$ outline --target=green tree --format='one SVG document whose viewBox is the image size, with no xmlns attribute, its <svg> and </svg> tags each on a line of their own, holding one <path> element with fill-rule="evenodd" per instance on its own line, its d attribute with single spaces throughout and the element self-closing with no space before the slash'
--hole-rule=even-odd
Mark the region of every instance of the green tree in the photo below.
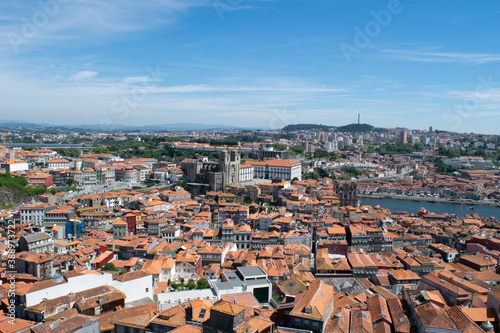
<svg viewBox="0 0 500 333">
<path fill-rule="evenodd" d="M 318 176 L 316 172 L 308 172 L 310 173 L 305 173 L 304 175 L 304 179 L 313 179 L 317 180 L 318 178 Z"/>
<path fill-rule="evenodd" d="M 329 173 L 324 169 L 320 167 L 317 170 L 317 171 L 319 178 L 329 177 Z"/>
<path fill-rule="evenodd" d="M 314 152 L 314 157 L 317 158 L 322 158 L 329 157 L 330 153 L 326 150 L 322 149 L 319 149 Z"/>
<path fill-rule="evenodd" d="M 115 267 L 116 266 L 112 263 L 109 262 L 105 264 L 101 269 L 101 271 L 119 271 L 119 269 Z"/>
<path fill-rule="evenodd" d="M 194 280 L 193 279 L 189 279 L 187 284 L 186 287 L 190 290 L 196 289 L 196 284 Z"/>
<path fill-rule="evenodd" d="M 418 142 L 414 144 L 414 148 L 418 151 L 422 151 L 424 148 L 425 147 L 423 143 L 422 142 Z"/>
<path fill-rule="evenodd" d="M 207 280 L 203 279 L 199 279 L 196 283 L 196 288 L 199 289 L 205 289 L 209 288 L 209 282 L 208 284 Z"/>
<path fill-rule="evenodd" d="M 184 190 L 188 190 L 189 186 L 186 179 L 182 179 L 184 180 L 178 181 L 173 185 L 178 186 L 185 188 L 184 189 Z"/>
<path fill-rule="evenodd" d="M 109 154 L 110 152 L 108 148 L 104 147 L 94 147 L 92 150 L 93 153 L 98 154 Z"/>
<path fill-rule="evenodd" d="M 281 144 L 276 143 L 272 144 L 267 144 L 266 147 L 272 147 L 280 150 L 284 150 L 287 149 L 287 145 L 285 144 Z"/>
<path fill-rule="evenodd" d="M 345 174 L 350 177 L 355 177 L 362 174 L 362 172 L 353 167 L 344 167 L 343 170 L 344 174 Z"/>
<path fill-rule="evenodd" d="M 485 158 L 486 157 L 486 153 L 485 149 L 484 149 L 481 148 L 477 149 L 474 155 L 476 156 Z"/>
<path fill-rule="evenodd" d="M 73 157 L 79 157 L 80 155 L 80 150 L 79 150 L 75 148 L 69 148 L 68 151 L 68 156 Z"/>
<path fill-rule="evenodd" d="M 296 145 L 291 148 L 292 151 L 298 154 L 300 154 L 304 153 L 305 149 L 302 145 Z"/>
<path fill-rule="evenodd" d="M 434 164 L 436 168 L 436 172 L 440 174 L 450 175 L 455 172 L 459 170 L 458 169 L 449 165 L 445 165 L 440 157 L 438 157 L 434 159 Z"/>
</svg>

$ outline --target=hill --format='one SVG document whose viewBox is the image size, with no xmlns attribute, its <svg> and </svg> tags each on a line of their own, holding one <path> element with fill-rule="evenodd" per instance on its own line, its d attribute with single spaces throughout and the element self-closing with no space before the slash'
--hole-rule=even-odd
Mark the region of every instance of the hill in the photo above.
<svg viewBox="0 0 500 333">
<path fill-rule="evenodd" d="M 380 128 L 375 128 L 374 126 L 367 124 L 358 124 L 354 123 L 338 127 L 337 126 L 333 126 L 317 124 L 297 124 L 289 125 L 285 126 L 282 130 L 287 132 L 294 131 L 313 131 L 311 130 L 327 131 L 334 130 L 338 132 L 361 132 L 380 131 L 384 130 Z"/>
<path fill-rule="evenodd" d="M 46 187 L 32 186 L 27 185 L 27 181 L 24 177 L 12 176 L 8 173 L 4 173 L 0 175 L 0 202 L 2 206 L 14 206 L 18 204 L 22 201 L 29 201 L 32 197 L 37 196 L 41 194 L 46 193 Z"/>
<path fill-rule="evenodd" d="M 311 130 L 316 130 L 327 131 L 335 128 L 334 126 L 330 126 L 318 124 L 294 124 L 292 125 L 288 125 L 286 126 L 281 130 L 286 131 L 292 131 Z"/>
<path fill-rule="evenodd" d="M 117 131 L 185 131 L 209 131 L 213 130 L 228 131 L 251 130 L 255 130 L 258 128 L 248 127 L 244 127 L 225 125 L 206 124 L 196 123 L 177 123 L 163 124 L 141 125 L 138 126 L 134 125 L 126 125 L 114 124 L 108 128 L 103 128 L 103 126 L 98 124 L 65 125 L 60 125 L 41 123 L 39 124 L 15 120 L 0 120 L 0 128 L 46 128 L 69 129 L 81 131 L 100 131 L 104 130 Z"/>
<path fill-rule="evenodd" d="M 350 125 L 341 126 L 336 129 L 337 132 L 369 132 L 374 130 L 375 128 L 374 126 L 367 124 L 348 124 Z"/>
</svg>

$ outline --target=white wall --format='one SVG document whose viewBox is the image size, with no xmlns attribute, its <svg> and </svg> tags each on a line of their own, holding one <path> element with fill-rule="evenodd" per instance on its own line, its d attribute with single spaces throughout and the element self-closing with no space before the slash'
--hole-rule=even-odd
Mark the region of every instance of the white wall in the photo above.
<svg viewBox="0 0 500 333">
<path fill-rule="evenodd" d="M 111 285 L 112 278 L 112 274 L 102 273 L 104 274 L 87 274 L 70 278 L 67 283 L 63 283 L 47 288 L 33 292 L 28 293 L 26 296 L 26 307 L 33 306 L 42 302 L 44 297 L 45 298 L 51 299 L 67 295 L 71 292 L 75 293 L 100 286 L 105 285 Z"/>
<path fill-rule="evenodd" d="M 51 299 L 67 295 L 71 292 L 75 293 L 101 286 L 106 285 L 112 286 L 123 292 L 126 296 L 125 303 L 129 303 L 148 296 L 153 301 L 153 276 L 149 275 L 138 279 L 122 282 L 116 280 L 112 280 L 112 274 L 106 273 L 101 274 L 86 274 L 79 276 L 69 278 L 67 283 L 63 283 L 44 289 L 28 293 L 26 296 L 26 307 L 33 306 L 42 302 L 44 297 L 45 298 Z"/>
<path fill-rule="evenodd" d="M 220 299 L 210 288 L 206 288 L 208 289 L 193 290 L 170 292 L 157 293 L 158 303 L 158 307 L 160 311 L 163 311 L 179 304 L 185 302 L 189 300 L 200 299 L 209 299 L 213 303 Z"/>
<path fill-rule="evenodd" d="M 152 300 L 154 299 L 153 280 L 153 275 L 149 275 L 140 278 L 124 282 L 114 280 L 110 283 L 108 285 L 112 286 L 123 292 L 126 296 L 125 303 L 130 303 L 146 297 L 148 297 Z"/>
<path fill-rule="evenodd" d="M 19 171 L 24 171 L 29 169 L 28 163 L 17 163 L 15 164 L 10 164 L 9 169 L 10 167 L 10 172 Z"/>
</svg>

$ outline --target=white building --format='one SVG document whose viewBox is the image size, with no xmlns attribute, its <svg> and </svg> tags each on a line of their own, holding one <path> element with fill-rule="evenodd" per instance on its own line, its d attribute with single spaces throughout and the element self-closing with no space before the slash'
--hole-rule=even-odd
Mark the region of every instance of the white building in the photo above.
<svg viewBox="0 0 500 333">
<path fill-rule="evenodd" d="M 28 205 L 22 206 L 19 208 L 20 212 L 21 223 L 33 223 L 37 226 L 44 226 L 45 214 L 52 210 L 57 209 L 57 205 L 46 203 L 33 203 Z"/>
<path fill-rule="evenodd" d="M 158 310 L 163 311 L 183 303 L 187 302 L 191 300 L 201 299 L 205 299 L 209 300 L 213 303 L 220 299 L 214 292 L 212 289 L 208 288 L 206 289 L 190 290 L 171 292 L 163 292 L 157 294 L 158 304 Z"/>
<path fill-rule="evenodd" d="M 169 282 L 174 281 L 176 273 L 176 263 L 174 259 L 170 257 L 164 260 L 161 266 L 161 270 L 159 276 L 159 282 Z"/>
<path fill-rule="evenodd" d="M 254 176 L 254 169 L 253 165 L 245 163 L 240 165 L 239 174 L 239 178 L 240 182 L 250 181 L 253 180 Z"/>
<path fill-rule="evenodd" d="M 2 162 L 1 161 L 0 168 L 5 170 L 7 172 L 25 171 L 29 169 L 29 165 L 25 161 L 17 159 L 11 158 L 6 161 Z"/>
<path fill-rule="evenodd" d="M 150 273 L 140 270 L 120 275 L 114 280 L 112 274 L 108 273 L 92 271 L 76 272 L 69 272 L 62 276 L 54 277 L 53 280 L 35 283 L 31 289 L 23 294 L 16 294 L 15 298 L 16 312 L 16 317 L 24 318 L 24 309 L 39 304 L 45 299 L 52 299 L 83 291 L 101 286 L 108 285 L 118 289 L 126 295 L 125 304 L 127 304 L 146 298 L 153 300 L 153 277 Z M 36 288 L 39 283 L 43 284 L 44 288 Z"/>
<path fill-rule="evenodd" d="M 290 181 L 295 178 L 301 180 L 302 172 L 302 163 L 297 160 L 275 160 L 261 161 L 249 161 L 246 163 L 253 165 L 254 169 L 254 178 L 261 179 L 274 179 L 278 178 L 286 181 Z"/>
<path fill-rule="evenodd" d="M 256 299 L 261 303 L 267 303 L 271 300 L 272 284 L 267 277 L 267 274 L 258 266 L 244 266 L 237 268 L 237 272 L 224 272 L 225 282 L 217 282 L 213 283 L 213 288 L 216 293 L 218 298 L 220 299 L 221 295 L 245 292 L 251 292 Z"/>
<path fill-rule="evenodd" d="M 463 156 L 458 158 L 444 158 L 442 162 L 446 165 L 449 165 L 456 168 L 463 169 L 476 169 L 485 170 L 494 168 L 493 162 L 489 160 L 485 160 L 481 157 L 467 157 Z"/>
<path fill-rule="evenodd" d="M 69 169 L 70 163 L 68 160 L 61 158 L 58 158 L 54 159 L 47 161 L 48 168 L 51 170 L 60 169 Z"/>
</svg>

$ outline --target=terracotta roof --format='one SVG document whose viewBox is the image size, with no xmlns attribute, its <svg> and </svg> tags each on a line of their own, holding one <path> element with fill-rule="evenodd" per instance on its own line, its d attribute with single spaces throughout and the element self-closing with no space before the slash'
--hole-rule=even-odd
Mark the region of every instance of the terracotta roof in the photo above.
<svg viewBox="0 0 500 333">
<path fill-rule="evenodd" d="M 455 326 L 463 332 L 472 333 L 484 333 L 484 331 L 473 321 L 461 311 L 459 307 L 454 306 L 446 309 L 446 311 L 455 324 Z"/>
<path fill-rule="evenodd" d="M 498 317 L 496 316 L 495 309 L 491 308 L 466 308 L 462 306 L 460 306 L 460 310 L 471 319 L 475 322 L 482 322 L 489 321 L 493 323 L 498 321 Z"/>
<path fill-rule="evenodd" d="M 141 278 L 147 276 L 151 275 L 152 274 L 143 270 L 137 270 L 139 271 L 135 271 L 123 274 L 116 277 L 115 280 L 122 282 L 124 282 L 132 280 Z"/>
<path fill-rule="evenodd" d="M 330 303 L 333 302 L 334 291 L 333 286 L 327 284 L 321 281 L 310 284 L 309 289 L 305 291 L 290 314 L 292 316 L 304 317 L 309 319 L 324 320 L 329 319 L 324 317 L 326 314 L 327 309 Z"/>
<path fill-rule="evenodd" d="M 32 327 L 32 333 L 47 333 L 49 332 L 54 333 L 60 333 L 73 332 L 82 329 L 90 324 L 90 323 L 99 321 L 94 317 L 88 316 L 81 314 L 77 314 L 68 318 L 63 318 L 54 322 L 39 323 L 34 327 Z"/>
<path fill-rule="evenodd" d="M 227 301 L 222 300 L 217 302 L 216 302 L 212 308 L 211 307 L 211 311 L 215 311 L 226 314 L 234 316 L 240 313 L 246 309 L 243 307 Z"/>
<path fill-rule="evenodd" d="M 188 324 L 189 325 L 184 325 L 175 329 L 172 330 L 168 332 L 170 333 L 202 333 L 203 331 L 202 327 L 190 325 Z"/>
<path fill-rule="evenodd" d="M 113 223 L 113 226 L 125 225 L 126 227 L 127 223 L 121 219 L 119 219 Z"/>
<path fill-rule="evenodd" d="M 5 333 L 13 333 L 22 332 L 29 329 L 31 327 L 36 324 L 33 322 L 29 321 L 18 318 L 15 318 L 15 325 L 14 325 L 10 322 L 13 320 L 9 317 L 4 315 L 0 315 L 0 332 Z"/>
<path fill-rule="evenodd" d="M 455 329 L 457 328 L 453 321 L 444 309 L 430 302 L 418 306 L 415 308 L 416 314 L 419 318 L 423 326 L 430 326 L 439 328 L 450 329 Z"/>
<path fill-rule="evenodd" d="M 127 308 L 104 314 L 99 317 L 99 326 L 101 331 L 109 331 L 114 329 L 114 325 L 112 322 L 120 318 L 124 318 L 133 317 L 143 313 L 151 313 L 149 312 L 157 313 L 157 302 L 152 302 L 150 303 L 134 307 Z"/>
<path fill-rule="evenodd" d="M 233 303 L 237 305 L 248 307 L 261 307 L 260 303 L 256 300 L 252 293 L 248 292 L 245 292 L 241 293 L 229 294 L 221 295 L 221 296 L 224 301 L 232 302 Z"/>
<path fill-rule="evenodd" d="M 392 323 L 391 317 L 388 308 L 386 299 L 381 296 L 377 294 L 368 298 L 367 302 L 370 313 L 374 322 L 377 322 L 383 319 L 390 323 Z"/>
</svg>

